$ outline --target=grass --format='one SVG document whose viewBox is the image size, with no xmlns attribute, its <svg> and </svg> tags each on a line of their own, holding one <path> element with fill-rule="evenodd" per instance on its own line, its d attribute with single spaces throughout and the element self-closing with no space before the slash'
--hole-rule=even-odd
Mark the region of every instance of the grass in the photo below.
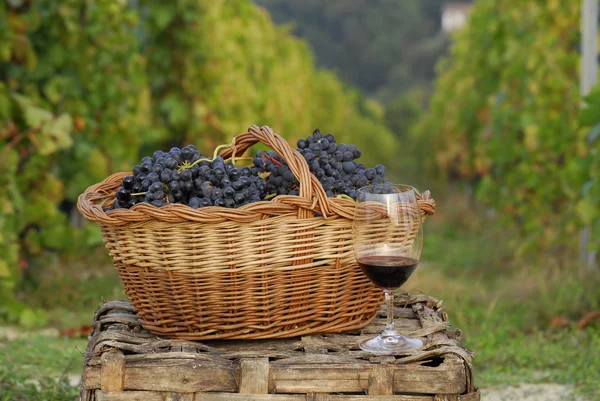
<svg viewBox="0 0 600 401">
<path fill-rule="evenodd" d="M 41 334 L 39 330 L 28 330 L 9 327 L 10 332 L 20 331 L 18 338 L 10 340 L 0 334 L 0 401 L 75 401 L 79 395 L 79 389 L 70 385 L 68 379 L 69 375 L 80 376 L 83 368 L 87 338 L 69 338 L 55 335 Z M 102 304 L 103 299 L 113 299 L 126 298 L 114 268 L 106 263 L 97 264 L 69 263 L 55 260 L 44 266 L 32 266 L 26 283 L 21 290 L 21 297 L 32 307 L 45 308 L 47 325 L 60 331 L 72 328 L 78 329 L 82 325 L 89 325 L 92 321 L 95 310 Z"/>
<path fill-rule="evenodd" d="M 71 386 L 68 380 L 69 373 L 80 374 L 83 364 L 83 354 L 88 341 L 83 339 L 54 338 L 37 334 L 26 334 L 14 340 L 0 339 L 0 401 L 60 401 L 75 400 L 79 394 L 78 388 Z"/>
<path fill-rule="evenodd" d="M 515 262 L 508 238 L 513 238 L 511 230 L 497 225 L 494 217 L 484 210 L 479 210 L 462 195 L 449 192 L 450 196 L 438 202 L 438 214 L 425 222 L 425 245 L 422 263 L 404 289 L 413 292 L 422 292 L 443 300 L 453 325 L 461 328 L 466 346 L 475 351 L 475 385 L 484 387 L 523 383 L 552 383 L 573 384 L 577 393 L 591 400 L 600 400 L 600 320 L 583 330 L 575 327 L 559 328 L 550 324 L 553 317 L 560 316 L 566 321 L 575 322 L 587 312 L 600 309 L 600 276 L 582 273 L 575 265 L 569 270 L 544 267 L 543 259 Z M 0 394 L 13 394 L 12 398 L 0 395 L 0 400 L 75 400 L 77 392 L 60 379 L 67 373 L 79 373 L 83 364 L 83 352 L 86 341 L 28 335 L 16 340 L 0 340 Z M 40 266 L 31 269 L 36 279 L 23 289 L 24 296 L 33 307 L 46 306 L 50 324 L 60 329 L 90 323 L 95 310 L 103 298 L 112 299 L 125 297 L 113 267 L 104 265 L 92 266 L 62 263 L 49 268 Z M 32 384 L 31 377 L 36 377 L 37 383 Z"/>
</svg>

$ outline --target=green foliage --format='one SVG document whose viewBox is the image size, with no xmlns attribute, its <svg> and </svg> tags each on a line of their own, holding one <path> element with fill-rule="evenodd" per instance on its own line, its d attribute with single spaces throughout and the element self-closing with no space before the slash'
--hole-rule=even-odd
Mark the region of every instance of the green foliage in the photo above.
<svg viewBox="0 0 600 401">
<path fill-rule="evenodd" d="M 135 54 L 139 45 L 132 29 L 137 19 L 123 4 L 111 1 L 81 2 L 75 0 L 60 2 L 42 0 L 30 3 L 3 2 L 0 6 L 0 20 L 4 28 L 0 37 L 0 53 L 2 60 L 0 75 L 0 186 L 9 190 L 0 192 L 0 273 L 3 298 L 21 277 L 21 270 L 26 267 L 29 259 L 47 250 L 69 254 L 85 250 L 88 244 L 97 242 L 97 230 L 79 229 L 70 224 L 68 215 L 58 209 L 66 201 L 72 205 L 80 193 L 89 185 L 104 178 L 111 171 L 125 169 L 137 155 L 142 125 L 137 122 L 140 91 L 144 89 L 145 81 L 142 59 Z M 4 299 L 4 309 L 22 310 L 19 322 L 33 324 L 42 318 L 28 308 L 17 308 L 12 300 Z"/>
<path fill-rule="evenodd" d="M 207 153 L 253 124 L 268 124 L 293 142 L 318 127 L 362 148 L 366 164 L 384 163 L 393 168 L 394 138 L 383 122 L 383 109 L 346 87 L 332 73 L 316 70 L 311 53 L 305 43 L 291 36 L 287 28 L 274 26 L 267 13 L 247 0 L 224 1 L 197 0 L 117 2 L 111 0 L 65 1 L 40 0 L 35 2 L 0 2 L 0 187 L 7 188 L 0 193 L 0 314 L 15 321 L 15 310 L 26 313 L 30 322 L 33 311 L 25 312 L 11 294 L 33 258 L 46 259 L 50 251 L 65 257 L 82 257 L 101 242 L 98 228 L 78 222 L 74 206 L 79 194 L 111 173 L 129 170 L 140 156 L 158 148 L 193 143 Z M 377 132 L 377 143 L 368 137 Z"/>
<path fill-rule="evenodd" d="M 566 243 L 565 238 L 573 238 L 577 227 L 576 220 L 568 210 L 582 183 L 582 172 L 587 169 L 587 160 L 577 158 L 580 142 L 576 133 L 578 128 L 579 90 L 577 83 L 580 3 L 567 0 L 537 1 L 500 0 L 482 0 L 475 3 L 467 27 L 457 35 L 449 58 L 440 65 L 440 74 L 429 112 L 424 115 L 418 127 L 418 135 L 430 138 L 439 168 L 448 176 L 478 183 L 477 196 L 494 207 L 508 220 L 519 223 L 525 241 L 520 242 L 519 251 L 525 251 L 535 246 L 549 247 Z"/>
<path fill-rule="evenodd" d="M 276 23 L 292 24 L 294 34 L 307 40 L 315 52 L 319 65 L 339 72 L 341 79 L 354 85 L 367 93 L 387 103 L 393 100 L 400 94 L 416 85 L 427 85 L 434 77 L 435 60 L 447 50 L 448 38 L 439 34 L 443 0 L 331 0 L 327 1 L 315 0 L 290 1 L 286 0 L 254 0 L 271 12 Z"/>
</svg>

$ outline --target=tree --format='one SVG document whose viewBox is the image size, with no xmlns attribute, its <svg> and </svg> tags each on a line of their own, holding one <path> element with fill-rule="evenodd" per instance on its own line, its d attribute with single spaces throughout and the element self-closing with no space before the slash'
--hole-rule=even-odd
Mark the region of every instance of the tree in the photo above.
<svg viewBox="0 0 600 401">
<path fill-rule="evenodd" d="M 433 79 L 435 59 L 446 50 L 448 40 L 438 32 L 442 0 L 357 0 L 353 1 L 339 0 L 328 1 L 310 0 L 292 2 L 285 0 L 257 0 L 256 2 L 271 12 L 276 23 L 293 23 L 293 33 L 307 40 L 315 52 L 319 65 L 337 72 L 344 81 L 355 85 L 366 93 L 386 102 L 390 101 L 415 85 L 427 83 Z"/>
</svg>

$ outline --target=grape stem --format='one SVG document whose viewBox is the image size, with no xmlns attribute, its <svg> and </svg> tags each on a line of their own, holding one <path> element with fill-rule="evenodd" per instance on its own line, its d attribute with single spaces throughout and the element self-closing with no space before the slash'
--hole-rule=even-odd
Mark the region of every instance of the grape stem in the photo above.
<svg viewBox="0 0 600 401">
<path fill-rule="evenodd" d="M 139 193 L 132 193 L 131 196 L 138 196 L 145 195 L 148 193 L 146 192 L 141 192 Z"/>
<path fill-rule="evenodd" d="M 264 172 L 260 172 L 256 174 L 266 182 L 268 177 L 272 174 L 271 173 L 266 171 Z"/>
<path fill-rule="evenodd" d="M 230 148 L 232 144 L 223 144 L 216 147 L 213 153 L 213 157 L 212 159 L 208 158 L 201 158 L 193 162 L 194 163 L 185 162 L 180 165 L 177 170 L 179 173 L 185 169 L 190 169 L 199 163 L 203 161 L 213 162 L 212 161 L 218 156 L 219 152 L 221 149 Z M 233 155 L 231 158 L 226 160 L 231 160 L 234 164 L 235 166 L 235 160 L 243 159 L 247 159 L 245 158 L 235 158 Z"/>
<path fill-rule="evenodd" d="M 224 144 L 217 146 L 214 151 L 213 155 L 213 159 L 215 159 L 218 155 L 220 150 L 223 149 L 230 148 L 231 146 L 231 144 Z"/>
<path fill-rule="evenodd" d="M 264 200 L 268 200 L 272 199 L 278 195 L 274 193 L 266 196 L 265 196 Z"/>
<path fill-rule="evenodd" d="M 345 194 L 340 194 L 336 196 L 337 198 L 346 199 L 353 201 L 355 200 L 351 197 Z"/>
<path fill-rule="evenodd" d="M 236 161 L 243 160 L 253 160 L 253 158 L 249 157 L 235 157 L 233 156 L 229 158 L 224 160 L 225 162 L 230 161 L 236 166 Z"/>
<path fill-rule="evenodd" d="M 210 162 L 214 160 L 214 159 L 205 158 L 201 158 L 192 163 L 184 162 L 180 167 L 179 165 L 178 171 L 179 173 L 185 169 L 190 169 L 199 163 L 203 161 L 207 161 Z"/>
</svg>

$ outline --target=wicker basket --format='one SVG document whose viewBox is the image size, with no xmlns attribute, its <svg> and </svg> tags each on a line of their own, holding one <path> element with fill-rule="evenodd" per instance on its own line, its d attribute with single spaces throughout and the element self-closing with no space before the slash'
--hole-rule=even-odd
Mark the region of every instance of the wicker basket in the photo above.
<svg viewBox="0 0 600 401">
<path fill-rule="evenodd" d="M 328 198 L 316 177 L 311 174 L 303 157 L 269 128 L 252 126 L 248 132 L 234 137 L 230 148 L 222 152 L 222 156 L 240 155 L 253 144 L 261 142 L 274 150 L 285 160 L 300 183 L 299 196 L 279 196 L 272 200 L 249 204 L 237 209 L 214 207 L 194 209 L 182 204 L 173 204 L 158 208 L 142 202 L 129 209 L 120 209 L 104 212 L 102 206 L 112 202 L 123 177 L 132 173 L 118 173 L 87 189 L 78 199 L 78 208 L 83 215 L 100 226 L 106 245 L 126 291 L 136 310 L 140 323 L 152 333 L 169 337 L 190 340 L 282 338 L 314 333 L 339 332 L 363 327 L 373 319 L 382 302 L 382 291 L 373 285 L 360 270 L 352 253 L 352 224 L 354 202 L 346 199 Z M 421 195 L 419 205 L 422 215 L 433 214 L 435 204 L 427 192 Z"/>
</svg>

